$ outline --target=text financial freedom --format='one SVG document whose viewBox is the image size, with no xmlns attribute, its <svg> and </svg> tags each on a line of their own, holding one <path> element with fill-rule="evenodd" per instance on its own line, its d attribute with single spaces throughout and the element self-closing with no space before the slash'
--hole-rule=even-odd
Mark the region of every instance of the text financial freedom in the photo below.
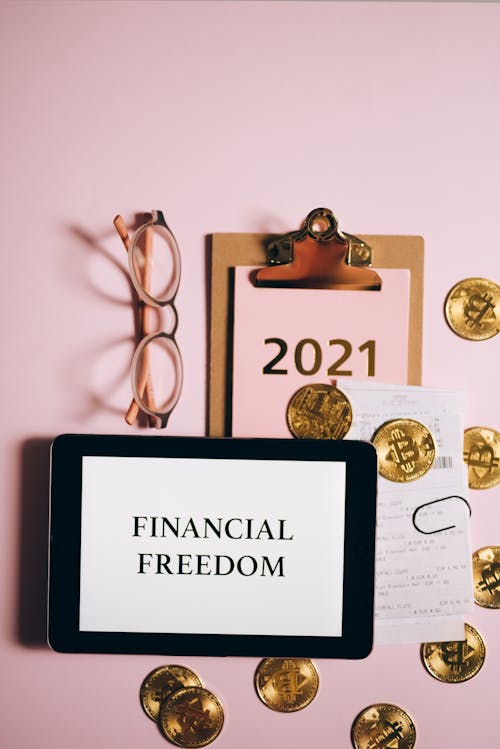
<svg viewBox="0 0 500 749">
<path fill-rule="evenodd" d="M 252 518 L 203 518 L 196 520 L 192 517 L 187 519 L 152 516 L 133 516 L 133 537 L 192 539 L 211 539 L 250 540 L 289 541 L 293 540 L 293 534 L 287 535 L 285 519 L 270 520 L 266 519 L 258 521 Z M 245 555 L 237 558 L 223 554 L 189 554 L 139 553 L 138 573 L 226 576 L 235 573 L 247 577 L 255 575 L 284 577 L 284 556 L 271 560 L 266 554 L 259 557 Z"/>
</svg>

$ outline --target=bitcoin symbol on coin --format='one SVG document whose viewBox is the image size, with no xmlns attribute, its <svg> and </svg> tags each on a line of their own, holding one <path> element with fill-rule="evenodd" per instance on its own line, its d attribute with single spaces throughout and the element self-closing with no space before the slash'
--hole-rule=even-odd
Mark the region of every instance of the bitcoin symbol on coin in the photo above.
<svg viewBox="0 0 500 749">
<path fill-rule="evenodd" d="M 477 587 L 482 591 L 488 591 L 491 595 L 495 591 L 500 588 L 500 563 L 496 562 L 492 563 L 482 571 L 482 581 Z"/>
<path fill-rule="evenodd" d="M 468 466 L 468 482 L 470 488 L 483 489 L 492 487 L 500 482 L 500 435 L 496 430 L 484 427 L 472 427 L 464 431 L 464 460 Z"/>
<path fill-rule="evenodd" d="M 459 673 L 467 663 L 474 653 L 474 648 L 470 647 L 466 641 L 453 641 L 451 642 L 444 642 L 439 645 L 438 649 L 445 664 L 447 664 L 453 672 Z"/>
<path fill-rule="evenodd" d="M 489 315 L 493 314 L 493 318 L 495 316 L 493 311 L 495 307 L 492 295 L 487 293 L 481 295 L 477 293 L 470 296 L 464 307 L 464 316 L 466 321 L 466 325 L 470 328 L 477 326 L 480 328 L 483 326 L 483 319 L 486 320 Z"/>
<path fill-rule="evenodd" d="M 392 749 L 392 747 L 398 747 L 403 735 L 403 725 L 397 721 L 394 722 L 382 722 L 370 731 L 369 740 L 367 747 L 367 749 Z"/>
<path fill-rule="evenodd" d="M 414 440 L 399 429 L 397 429 L 391 432 L 391 438 L 388 443 L 392 448 L 396 461 L 401 469 L 407 474 L 413 473 L 415 466 L 415 462 L 419 456 L 419 449 Z"/>
<path fill-rule="evenodd" d="M 299 669 L 292 660 L 285 660 L 281 670 L 277 673 L 273 679 L 273 684 L 282 699 L 286 702 L 295 702 L 297 698 L 302 695 L 303 688 L 308 680 L 307 676 L 302 675 Z"/>
<path fill-rule="evenodd" d="M 174 712 L 183 731 L 195 733 L 203 729 L 207 729 L 211 727 L 211 722 L 209 709 L 204 711 L 200 699 L 196 697 L 184 705 L 174 705 Z"/>
<path fill-rule="evenodd" d="M 498 467 L 499 463 L 499 458 L 496 458 L 493 448 L 488 445 L 484 445 L 474 444 L 470 450 L 470 451 L 464 453 L 464 458 L 468 465 L 473 467 L 482 469 L 490 473 L 492 469 Z"/>
<path fill-rule="evenodd" d="M 151 693 L 151 699 L 160 703 L 164 697 L 167 692 L 171 693 L 183 687 L 185 685 L 177 679 L 171 675 L 166 675 L 164 680 L 164 684 L 160 686 L 158 685 L 157 689 Z"/>
</svg>

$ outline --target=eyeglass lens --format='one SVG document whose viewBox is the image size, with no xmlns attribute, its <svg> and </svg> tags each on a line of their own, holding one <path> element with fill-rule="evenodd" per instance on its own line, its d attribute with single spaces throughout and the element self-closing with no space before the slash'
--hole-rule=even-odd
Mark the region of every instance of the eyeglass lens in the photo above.
<svg viewBox="0 0 500 749">
<path fill-rule="evenodd" d="M 180 260 L 178 247 L 172 234 L 166 227 L 160 224 L 149 224 L 139 229 L 135 235 L 129 256 L 129 265 L 133 282 L 141 298 L 148 304 L 163 306 L 172 301 L 178 289 L 180 278 Z"/>
<path fill-rule="evenodd" d="M 179 350 L 173 338 L 164 333 L 158 333 L 144 339 L 138 346 L 132 362 L 132 386 L 135 399 L 146 411 L 157 415 L 169 413 L 174 407 L 179 397 L 182 385 L 182 363 Z"/>
</svg>

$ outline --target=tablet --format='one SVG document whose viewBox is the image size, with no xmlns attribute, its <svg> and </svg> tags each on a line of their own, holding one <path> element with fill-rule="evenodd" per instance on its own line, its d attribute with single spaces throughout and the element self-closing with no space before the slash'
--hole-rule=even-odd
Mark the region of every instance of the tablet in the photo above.
<svg viewBox="0 0 500 749">
<path fill-rule="evenodd" d="M 52 444 L 48 641 L 56 651 L 72 652 L 348 658 L 363 658 L 371 651 L 373 630 L 376 485 L 376 451 L 370 443 L 350 441 L 62 435 Z"/>
</svg>

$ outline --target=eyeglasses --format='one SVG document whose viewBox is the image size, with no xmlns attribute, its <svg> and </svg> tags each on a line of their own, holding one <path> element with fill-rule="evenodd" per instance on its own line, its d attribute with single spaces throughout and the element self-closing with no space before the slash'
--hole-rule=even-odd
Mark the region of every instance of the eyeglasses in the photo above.
<svg viewBox="0 0 500 749">
<path fill-rule="evenodd" d="M 179 250 L 176 240 L 169 228 L 161 211 L 153 210 L 148 221 L 139 227 L 130 238 L 126 223 L 119 214 L 114 220 L 114 225 L 127 251 L 130 276 L 140 301 L 139 322 L 141 339 L 131 361 L 131 378 L 133 398 L 125 417 L 127 423 L 132 424 L 137 417 L 139 408 L 149 416 L 150 425 L 160 429 L 166 427 L 170 415 L 178 401 L 182 387 L 183 373 L 182 358 L 174 337 L 178 323 L 178 315 L 174 303 L 180 280 L 181 267 Z M 151 332 L 151 307 L 166 309 L 170 315 L 164 326 L 167 331 Z"/>
</svg>

